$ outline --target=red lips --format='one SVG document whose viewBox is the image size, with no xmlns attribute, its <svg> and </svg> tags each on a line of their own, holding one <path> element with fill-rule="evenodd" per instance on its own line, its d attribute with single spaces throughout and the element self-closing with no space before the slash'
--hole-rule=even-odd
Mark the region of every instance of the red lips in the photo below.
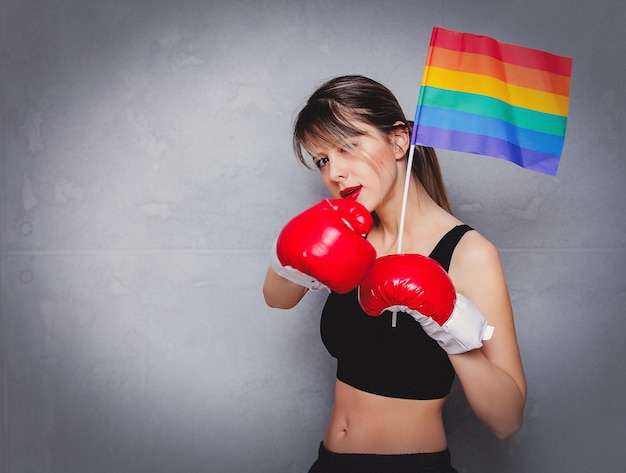
<svg viewBox="0 0 626 473">
<path fill-rule="evenodd" d="M 344 189 L 340 192 L 340 196 L 343 198 L 348 198 L 354 200 L 356 200 L 358 197 L 362 188 L 361 186 L 355 186 Z"/>
</svg>

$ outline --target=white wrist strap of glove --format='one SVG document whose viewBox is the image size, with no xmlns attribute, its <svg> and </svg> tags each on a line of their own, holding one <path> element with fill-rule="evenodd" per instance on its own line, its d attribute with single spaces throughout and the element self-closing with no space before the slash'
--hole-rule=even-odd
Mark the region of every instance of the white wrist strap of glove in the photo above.
<svg viewBox="0 0 626 473">
<path fill-rule="evenodd" d="M 443 342 L 439 342 L 446 351 L 451 354 L 456 354 L 465 352 L 482 347 L 482 341 L 490 339 L 493 335 L 494 327 L 488 325 L 484 317 L 476 305 L 467 298 L 461 294 L 457 293 L 454 310 L 449 318 L 443 326 L 442 329 L 449 335 L 450 339 Z"/>
<path fill-rule="evenodd" d="M 493 335 L 494 327 L 488 325 L 481 312 L 471 301 L 461 294 L 457 293 L 454 310 L 442 327 L 431 318 L 423 315 L 417 311 L 404 308 L 399 310 L 405 311 L 421 324 L 423 329 L 431 338 L 435 339 L 448 354 L 461 354 L 482 347 L 482 341 L 490 339 Z"/>
<path fill-rule="evenodd" d="M 283 266 L 280 261 L 277 254 L 276 247 L 277 240 L 275 240 L 272 250 L 270 265 L 271 267 L 277 274 L 295 284 L 305 287 L 314 292 L 326 287 L 325 285 L 316 279 L 288 265 L 287 266 Z"/>
</svg>

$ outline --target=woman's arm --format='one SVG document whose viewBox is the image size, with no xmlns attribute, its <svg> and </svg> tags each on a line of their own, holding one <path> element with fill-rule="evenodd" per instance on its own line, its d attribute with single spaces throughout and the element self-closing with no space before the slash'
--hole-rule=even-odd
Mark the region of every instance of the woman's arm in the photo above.
<svg viewBox="0 0 626 473">
<path fill-rule="evenodd" d="M 514 434 L 521 428 L 523 421 L 523 411 L 526 400 L 526 384 L 515 329 L 511 304 L 499 255 L 495 247 L 477 232 L 469 232 L 458 245 L 451 262 L 450 273 L 458 292 L 470 299 L 481 311 L 488 322 L 495 330 L 491 339 L 483 342 L 483 348 L 458 355 L 450 355 L 450 359 L 455 369 L 469 403 L 477 417 L 500 439 L 504 439 Z"/>
<path fill-rule="evenodd" d="M 272 268 L 268 268 L 263 287 L 263 293 L 266 304 L 270 307 L 275 308 L 288 309 L 294 307 L 304 296 L 308 289 L 304 287 L 291 282 L 277 274 Z"/>
</svg>

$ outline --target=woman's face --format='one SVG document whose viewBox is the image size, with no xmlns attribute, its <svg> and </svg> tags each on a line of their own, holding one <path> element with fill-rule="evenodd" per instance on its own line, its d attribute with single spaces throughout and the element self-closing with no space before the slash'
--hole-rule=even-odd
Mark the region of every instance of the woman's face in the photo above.
<svg viewBox="0 0 626 473">
<path fill-rule="evenodd" d="M 408 133 L 400 130 L 395 131 L 390 134 L 384 134 L 372 126 L 363 124 L 360 128 L 364 130 L 364 134 L 351 137 L 341 144 L 332 146 L 327 144 L 317 143 L 310 145 L 308 150 L 320 172 L 322 180 L 332 196 L 336 198 L 346 198 L 355 200 L 363 205 L 370 211 L 376 210 L 379 206 L 397 187 L 399 167 L 398 163 L 405 155 L 406 147 L 397 141 L 404 143 Z"/>
</svg>

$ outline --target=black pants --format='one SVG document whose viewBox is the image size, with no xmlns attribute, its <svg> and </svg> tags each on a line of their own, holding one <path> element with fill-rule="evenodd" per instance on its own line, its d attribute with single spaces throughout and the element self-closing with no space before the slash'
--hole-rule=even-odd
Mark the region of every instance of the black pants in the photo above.
<svg viewBox="0 0 626 473">
<path fill-rule="evenodd" d="M 346 454 L 330 452 L 321 442 L 319 450 L 318 458 L 310 469 L 308 473 L 457 473 L 450 463 L 450 455 L 448 450 L 434 453 L 425 453 L 390 455 L 366 454 Z"/>
</svg>

